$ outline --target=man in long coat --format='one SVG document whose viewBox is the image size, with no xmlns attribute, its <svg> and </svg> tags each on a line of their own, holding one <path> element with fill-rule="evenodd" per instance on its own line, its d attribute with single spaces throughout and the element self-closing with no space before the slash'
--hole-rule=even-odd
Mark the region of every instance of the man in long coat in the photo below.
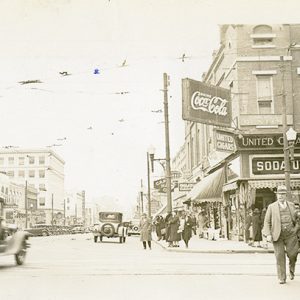
<svg viewBox="0 0 300 300">
<path fill-rule="evenodd" d="M 145 250 L 148 242 L 148 246 L 150 250 L 151 249 L 152 231 L 152 225 L 151 221 L 147 216 L 145 213 L 143 213 L 140 220 L 140 239 L 142 242 Z"/>
<path fill-rule="evenodd" d="M 296 223 L 295 216 L 296 211 L 293 203 L 287 201 L 287 191 L 286 186 L 278 186 L 276 196 L 277 194 L 277 201 L 269 205 L 265 216 L 263 233 L 267 238 L 267 240 L 273 242 L 274 249 L 277 265 L 277 273 L 280 285 L 286 283 L 286 259 L 285 250 L 289 259 L 289 275 L 291 280 L 294 280 L 295 270 L 295 265 L 297 260 L 298 248 L 299 248 L 297 236 L 298 226 L 295 226 Z"/>
</svg>

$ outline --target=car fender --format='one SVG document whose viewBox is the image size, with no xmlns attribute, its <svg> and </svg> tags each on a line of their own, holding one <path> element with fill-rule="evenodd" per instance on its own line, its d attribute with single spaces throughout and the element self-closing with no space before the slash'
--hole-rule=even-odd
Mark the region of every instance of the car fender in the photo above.
<svg viewBox="0 0 300 300">
<path fill-rule="evenodd" d="M 23 245 L 23 244 L 27 239 L 31 235 L 23 231 L 19 231 L 17 232 L 11 236 L 11 237 L 8 241 L 6 252 L 8 254 L 15 254 L 19 252 L 22 249 Z"/>
</svg>

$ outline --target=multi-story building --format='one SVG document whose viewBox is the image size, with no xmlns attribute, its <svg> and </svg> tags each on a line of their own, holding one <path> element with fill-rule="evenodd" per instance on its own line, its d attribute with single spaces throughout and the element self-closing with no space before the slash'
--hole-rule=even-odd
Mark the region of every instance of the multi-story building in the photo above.
<svg viewBox="0 0 300 300">
<path fill-rule="evenodd" d="M 64 166 L 65 162 L 53 151 L 49 149 L 21 149 L 16 148 L 12 149 L 0 150 L 0 172 L 6 172 L 12 182 L 25 186 L 27 185 L 28 189 L 32 187 L 38 190 L 39 194 L 38 196 L 37 209 L 45 212 L 45 223 L 51 223 L 54 217 L 56 223 L 59 223 L 60 216 L 62 215 L 64 204 Z M 27 198 L 29 194 L 27 190 Z"/>
<path fill-rule="evenodd" d="M 188 196 L 194 198 L 194 204 L 203 205 L 203 209 L 210 208 L 210 213 L 215 226 L 220 226 L 220 213 L 226 215 L 226 226 L 227 236 L 243 236 L 242 224 L 248 209 L 256 207 L 262 210 L 275 198 L 274 189 L 285 180 L 284 170 L 283 129 L 285 117 L 287 122 L 287 127 L 293 127 L 298 133 L 300 129 L 300 25 L 280 24 L 274 25 L 260 24 L 258 25 L 224 25 L 220 27 L 220 47 L 213 55 L 213 61 L 209 69 L 202 77 L 203 82 L 230 90 L 231 94 L 232 120 L 231 128 L 223 128 L 191 121 L 186 121 L 186 132 L 185 143 L 187 151 L 188 168 L 191 172 L 190 180 L 194 181 L 198 178 L 209 177 L 197 184 Z M 298 135 L 295 145 L 295 160 L 291 167 L 291 186 L 293 199 L 299 199 L 299 178 L 296 174 L 300 171 L 299 155 L 300 139 Z M 216 185 L 217 180 L 221 183 Z"/>
</svg>

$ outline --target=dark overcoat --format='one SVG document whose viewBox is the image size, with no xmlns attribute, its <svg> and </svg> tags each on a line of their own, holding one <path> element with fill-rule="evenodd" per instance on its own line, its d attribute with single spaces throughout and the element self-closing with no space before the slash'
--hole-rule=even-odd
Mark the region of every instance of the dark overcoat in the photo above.
<svg viewBox="0 0 300 300">
<path fill-rule="evenodd" d="M 182 239 L 185 241 L 189 241 L 192 236 L 192 232 L 193 222 L 192 218 L 188 216 L 188 217 L 185 218 L 184 229 L 183 227 L 182 235 Z"/>
<path fill-rule="evenodd" d="M 180 223 L 179 222 L 179 217 L 177 216 L 171 216 L 169 220 L 169 226 L 170 230 L 169 235 L 169 241 L 178 241 L 182 238 L 180 238 L 181 234 L 179 233 L 178 232 L 179 227 Z"/>
</svg>

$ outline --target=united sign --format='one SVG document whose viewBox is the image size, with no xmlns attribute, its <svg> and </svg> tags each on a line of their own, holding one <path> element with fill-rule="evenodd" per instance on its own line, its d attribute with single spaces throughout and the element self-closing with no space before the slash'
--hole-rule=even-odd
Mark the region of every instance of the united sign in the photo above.
<svg viewBox="0 0 300 300">
<path fill-rule="evenodd" d="M 230 90 L 211 85 L 198 81 L 192 80 L 187 78 L 182 80 L 182 99 L 183 103 L 182 108 L 182 118 L 185 120 L 202 123 L 226 127 L 230 127 L 232 118 L 231 107 L 231 103 Z"/>
</svg>

